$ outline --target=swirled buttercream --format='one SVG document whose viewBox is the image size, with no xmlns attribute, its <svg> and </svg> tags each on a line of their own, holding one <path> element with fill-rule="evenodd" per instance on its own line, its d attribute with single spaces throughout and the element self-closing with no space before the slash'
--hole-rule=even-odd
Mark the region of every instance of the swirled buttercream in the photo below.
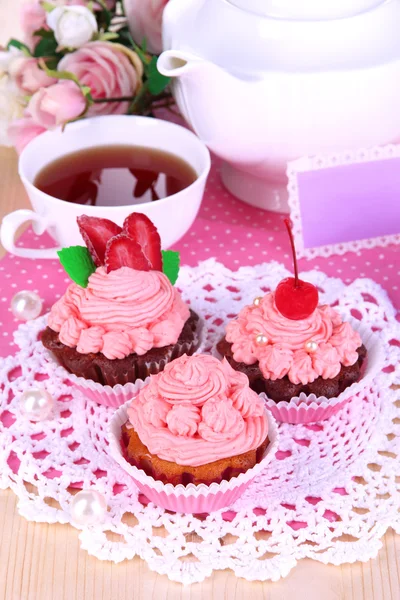
<svg viewBox="0 0 400 600">
<path fill-rule="evenodd" d="M 82 288 L 75 284 L 71 284 L 62 298 L 51 309 L 48 323 L 50 328 L 59 333 L 60 341 L 70 347 L 76 347 L 78 352 L 85 354 L 93 352 L 102 352 L 109 360 L 123 358 L 132 353 L 142 355 L 152 348 L 162 347 L 176 343 L 186 321 L 190 315 L 189 308 L 182 300 L 179 293 L 171 284 L 166 276 L 158 271 L 139 271 L 126 267 L 108 273 L 101 266 L 90 276 L 87 288 Z"/>
<path fill-rule="evenodd" d="M 250 389 L 247 376 L 234 371 L 226 361 L 221 362 L 212 356 L 198 355 L 190 357 L 184 355 L 169 364 L 163 372 L 153 377 L 148 385 L 141 390 L 128 409 L 129 420 L 141 440 L 147 447 L 151 453 L 162 459 L 182 465 L 199 466 L 221 459 L 239 455 L 258 448 L 266 438 L 268 433 L 268 422 L 264 403 L 255 392 Z"/>
<path fill-rule="evenodd" d="M 329 305 L 319 306 L 307 319 L 299 320 L 286 319 L 275 307 L 274 293 L 268 293 L 255 305 L 245 306 L 238 316 L 226 326 L 226 340 L 232 344 L 233 359 L 248 365 L 258 363 L 261 371 L 266 379 L 277 380 L 287 375 L 292 383 L 305 385 L 312 382 L 320 376 L 326 379 L 335 377 L 343 366 L 352 366 L 358 359 L 357 349 L 363 344 L 358 332 L 354 331 L 349 323 L 343 323 L 339 314 Z M 257 336 L 263 336 L 263 344 L 257 343 Z M 316 342 L 308 347 L 307 342 Z"/>
</svg>

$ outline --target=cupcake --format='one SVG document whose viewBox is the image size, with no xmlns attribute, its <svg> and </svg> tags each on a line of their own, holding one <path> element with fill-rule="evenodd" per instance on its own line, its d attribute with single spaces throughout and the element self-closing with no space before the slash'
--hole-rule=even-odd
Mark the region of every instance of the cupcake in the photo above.
<svg viewBox="0 0 400 600">
<path fill-rule="evenodd" d="M 121 408 L 112 425 L 114 440 L 118 439 L 119 447 L 114 443 L 112 452 L 120 464 L 130 472 L 139 486 L 149 499 L 167 508 L 185 512 L 201 512 L 224 506 L 236 499 L 254 477 L 264 466 L 272 448 L 271 441 L 276 442 L 276 431 L 271 427 L 264 401 L 249 388 L 247 376 L 231 368 L 227 361 L 221 362 L 214 357 L 199 354 L 191 357 L 185 355 L 168 364 L 162 373 L 151 377 L 149 384 L 141 389 L 128 407 Z M 188 497 L 193 503 L 200 494 L 203 499 L 203 505 L 190 504 Z"/>
<path fill-rule="evenodd" d="M 292 235 L 289 222 L 286 223 L 291 238 L 295 268 L 295 277 L 285 279 L 278 285 L 276 290 L 254 300 L 253 304 L 243 308 L 236 319 L 227 324 L 225 337 L 218 343 L 217 350 L 230 364 L 234 369 L 247 375 L 252 389 L 258 393 L 264 392 L 271 401 L 278 402 L 288 402 L 295 397 L 308 397 L 330 399 L 337 398 L 350 386 L 360 379 L 362 366 L 366 358 L 367 352 L 360 334 L 352 324 L 345 322 L 335 309 L 327 305 L 318 305 L 318 291 L 316 287 L 299 279 Z"/>
<path fill-rule="evenodd" d="M 174 286 L 178 273 L 179 255 L 173 252 L 162 252 L 159 235 L 155 227 L 144 214 L 134 213 L 126 219 L 122 228 L 107 220 L 83 216 L 78 218 L 78 224 L 87 247 L 64 248 L 59 254 L 61 263 L 74 281 L 63 296 L 51 309 L 48 320 L 48 326 L 41 336 L 42 343 L 68 372 L 75 377 L 75 381 L 85 388 L 84 380 L 88 381 L 88 388 L 97 395 L 102 386 L 115 387 L 134 383 L 162 370 L 168 362 L 184 354 L 191 354 L 197 349 L 199 317 L 187 306 Z"/>
</svg>

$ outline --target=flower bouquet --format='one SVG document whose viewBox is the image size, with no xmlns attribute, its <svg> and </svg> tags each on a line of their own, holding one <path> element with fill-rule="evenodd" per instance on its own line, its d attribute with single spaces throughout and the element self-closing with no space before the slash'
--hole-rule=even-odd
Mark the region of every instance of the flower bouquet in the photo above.
<svg viewBox="0 0 400 600">
<path fill-rule="evenodd" d="M 161 51 L 161 29 L 162 13 L 168 0 L 42 0 L 31 0 L 23 5 L 21 14 L 22 40 L 12 39 L 0 52 L 0 144 L 12 143 L 19 153 L 35 137 L 45 131 L 88 116 L 116 114 L 137 114 L 151 116 L 156 108 L 171 107 L 173 101 L 168 89 L 169 80 L 157 71 L 157 56 Z"/>
</svg>

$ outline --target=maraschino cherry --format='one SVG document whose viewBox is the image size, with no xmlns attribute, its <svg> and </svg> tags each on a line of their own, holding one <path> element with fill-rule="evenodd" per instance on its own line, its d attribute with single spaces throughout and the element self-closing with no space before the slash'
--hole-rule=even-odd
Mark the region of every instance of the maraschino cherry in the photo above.
<svg viewBox="0 0 400 600">
<path fill-rule="evenodd" d="M 279 312 L 285 317 L 292 320 L 300 320 L 308 318 L 318 306 L 318 291 L 316 287 L 310 283 L 300 280 L 298 276 L 298 268 L 294 240 L 289 219 L 285 219 L 285 224 L 289 234 L 293 256 L 295 277 L 287 278 L 281 281 L 277 287 L 275 294 L 275 305 Z"/>
</svg>

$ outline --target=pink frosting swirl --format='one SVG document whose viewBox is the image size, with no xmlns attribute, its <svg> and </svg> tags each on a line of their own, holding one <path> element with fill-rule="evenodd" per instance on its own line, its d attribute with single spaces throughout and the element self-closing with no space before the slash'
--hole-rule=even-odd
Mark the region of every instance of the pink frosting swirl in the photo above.
<svg viewBox="0 0 400 600">
<path fill-rule="evenodd" d="M 157 428 L 161 428 L 166 426 L 167 422 L 167 417 L 170 410 L 170 406 L 165 402 L 155 396 L 150 398 L 148 395 L 146 401 L 143 405 L 143 415 L 145 420 L 148 424 Z"/>
<path fill-rule="evenodd" d="M 287 346 L 277 343 L 279 344 L 269 345 L 265 348 L 263 355 L 260 359 L 260 367 L 264 375 L 268 373 L 270 379 L 275 380 L 284 377 L 289 371 L 293 362 L 293 352 Z"/>
<path fill-rule="evenodd" d="M 259 363 L 260 369 L 266 379 L 277 380 L 287 375 L 292 383 L 305 385 L 312 382 L 320 375 L 325 379 L 335 377 L 341 369 L 341 365 L 348 366 L 353 365 L 358 359 L 357 349 L 363 344 L 358 332 L 354 331 L 349 323 L 343 323 L 339 314 L 329 305 L 320 306 L 306 319 L 294 321 L 281 315 L 275 306 L 274 293 L 267 293 L 258 305 L 245 306 L 236 319 L 227 324 L 226 338 L 232 345 L 233 356 L 236 361 L 251 364 Z M 256 338 L 260 335 L 265 336 L 265 344 L 258 344 Z M 311 341 L 317 344 L 315 351 L 306 344 Z M 326 343 L 337 352 L 326 350 Z"/>
<path fill-rule="evenodd" d="M 264 403 L 259 396 L 254 394 L 253 390 L 249 386 L 249 381 L 247 375 L 232 368 L 225 359 L 222 364 L 226 367 L 228 377 L 230 378 L 231 384 L 231 398 L 234 408 L 240 412 L 243 418 L 253 417 L 259 417 L 263 415 L 264 411 Z"/>
<path fill-rule="evenodd" d="M 103 339 L 105 334 L 105 330 L 102 327 L 94 326 L 82 330 L 80 334 L 79 341 L 77 345 L 77 351 L 84 354 L 83 349 L 88 353 L 96 353 L 100 352 L 103 348 Z"/>
<path fill-rule="evenodd" d="M 157 381 L 158 390 L 161 397 L 170 404 L 189 403 L 196 406 L 202 406 L 209 399 L 219 395 L 223 395 L 227 387 L 227 381 L 225 372 L 221 363 L 216 359 L 210 356 L 204 356 L 201 361 L 193 360 L 192 358 L 185 355 L 178 361 L 173 361 L 166 366 L 161 377 Z"/>
<path fill-rule="evenodd" d="M 81 333 L 85 326 L 79 319 L 71 315 L 64 321 L 60 329 L 59 336 L 60 341 L 67 346 L 72 347 L 76 346 L 80 338 Z"/>
<path fill-rule="evenodd" d="M 126 267 L 107 273 L 101 266 L 90 276 L 88 287 L 84 289 L 74 284 L 70 285 L 65 294 L 52 308 L 49 317 L 48 326 L 60 334 L 60 341 L 70 347 L 76 347 L 79 353 L 102 352 L 109 360 L 123 358 L 133 353 L 142 355 L 152 348 L 157 348 L 176 343 L 186 321 L 190 314 L 188 306 L 182 300 L 179 293 L 171 284 L 166 276 L 158 271 L 138 271 Z"/>
<path fill-rule="evenodd" d="M 197 407 L 190 404 L 176 404 L 170 409 L 167 415 L 167 425 L 172 434 L 176 436 L 182 436 L 193 437 L 196 433 L 198 429 L 198 426 L 201 420 L 200 409 Z"/>
<path fill-rule="evenodd" d="M 113 360 L 118 359 L 122 359 L 130 354 L 131 344 L 131 339 L 126 332 L 116 331 L 108 331 L 103 336 L 103 345 L 102 352 L 107 359 Z"/>
<path fill-rule="evenodd" d="M 241 414 L 233 405 L 233 401 L 226 398 L 221 398 L 215 397 L 208 400 L 202 408 L 202 421 L 199 425 L 199 434 L 205 441 L 216 442 L 220 440 L 232 440 L 241 434 L 245 427 L 243 418 Z"/>
<path fill-rule="evenodd" d="M 257 394 L 250 389 L 247 376 L 232 369 L 226 361 L 221 362 L 212 356 L 196 355 L 191 357 L 183 356 L 170 363 L 162 373 L 152 377 L 150 382 L 132 402 L 128 410 L 129 420 L 141 440 L 147 447 L 151 453 L 158 456 L 162 459 L 182 465 L 199 466 L 253 450 L 259 447 L 268 435 L 268 421 L 264 404 Z"/>
<path fill-rule="evenodd" d="M 352 329 L 350 324 L 345 322 L 340 324 L 336 327 L 332 336 L 329 341 L 332 346 L 336 349 L 339 356 L 339 359 L 344 366 L 351 366 L 358 360 L 358 354 L 355 349 L 355 346 L 359 338 L 358 334 Z"/>
<path fill-rule="evenodd" d="M 324 343 L 319 346 L 319 352 L 314 358 L 313 363 L 313 367 L 317 375 L 321 376 L 325 379 L 328 379 L 336 377 L 340 371 L 341 367 L 339 355 L 335 347 L 334 347 L 329 343 Z"/>
<path fill-rule="evenodd" d="M 288 375 L 289 379 L 295 384 L 301 384 L 305 385 L 312 382 L 317 378 L 317 374 L 313 367 L 313 362 L 311 356 L 304 350 L 298 350 L 293 354 L 293 358 Z"/>
</svg>

